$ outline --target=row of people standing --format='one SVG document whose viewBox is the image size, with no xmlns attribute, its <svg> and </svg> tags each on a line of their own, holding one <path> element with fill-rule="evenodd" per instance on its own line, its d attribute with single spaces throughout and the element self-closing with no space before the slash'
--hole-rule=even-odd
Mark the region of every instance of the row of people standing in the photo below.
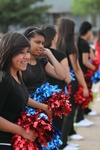
<svg viewBox="0 0 100 150">
<path fill-rule="evenodd" d="M 31 131 L 28 133 L 26 133 L 25 129 L 22 127 L 16 124 L 17 121 L 20 116 L 20 112 L 22 112 L 25 108 L 26 105 L 36 108 L 43 109 L 49 116 L 51 113 L 52 112 L 48 110 L 48 106 L 46 104 L 38 103 L 30 98 L 29 98 L 27 90 L 24 84 L 21 76 L 20 71 L 24 71 L 27 67 L 27 65 L 30 59 L 30 44 L 27 38 L 25 38 L 25 36 L 19 33 L 13 32 L 15 33 L 7 33 L 1 38 L 0 45 L 0 57 L 1 55 L 0 62 L 0 109 L 0 148 L 1 150 L 8 149 L 6 150 L 11 150 L 13 149 L 10 142 L 13 135 L 13 133 L 18 134 L 25 138 L 26 139 L 33 141 L 36 139 L 35 134 L 34 136 L 33 131 L 29 130 Z"/>
<path fill-rule="evenodd" d="M 69 65 L 72 71 L 73 69 L 78 80 L 82 85 L 84 88 L 84 95 L 87 96 L 88 96 L 88 92 L 86 84 L 81 70 L 79 66 L 78 59 L 78 55 L 77 57 L 78 51 L 77 53 L 76 47 L 74 43 L 74 23 L 72 20 L 64 18 L 61 18 L 61 20 L 59 20 L 59 24 L 61 21 L 61 27 L 59 27 L 58 32 L 55 30 L 54 26 L 46 25 L 45 24 L 42 28 L 45 34 L 46 38 L 45 47 L 49 48 L 54 55 L 60 62 L 63 66 L 68 72 L 68 63 L 65 65 L 66 64 L 65 61 L 68 62 L 69 62 Z M 70 101 L 72 105 L 72 112 L 68 116 L 61 119 L 56 117 L 53 121 L 54 125 L 62 131 L 61 140 L 63 141 L 63 145 L 60 147 L 59 148 L 61 149 L 65 147 L 68 149 L 71 148 L 68 144 L 68 141 L 67 140 L 70 133 L 70 136 L 72 131 L 72 134 L 76 134 L 76 133 L 73 126 L 74 120 L 75 112 L 77 108 L 77 104 L 75 104 L 74 97 L 74 95 L 77 90 L 78 83 L 77 80 L 75 80 L 70 83 L 72 87 L 72 91 L 70 99 Z M 53 84 L 58 84 L 59 86 L 59 82 L 50 78 L 49 77 L 49 82 Z M 61 52 L 62 52 L 67 56 L 65 60 L 65 57 L 64 56 L 64 61 L 62 58 Z M 61 83 L 60 81 L 60 88 L 62 85 L 62 89 L 64 89 L 64 81 Z M 58 38 L 58 40 L 55 39 Z M 63 31 L 60 30 L 62 29 Z M 70 36 L 70 40 L 69 38 Z M 71 28 L 68 28 L 69 27 Z M 62 43 L 64 44 L 61 44 Z"/>
<path fill-rule="evenodd" d="M 4 36 L 6 38 L 2 38 L 0 45 L 2 50 L 1 53 L 2 58 L 0 63 L 1 75 L 2 78 L 1 82 L 0 87 L 3 91 L 8 92 L 7 96 L 11 94 L 12 90 L 10 90 L 9 86 L 11 86 L 12 80 L 11 76 L 12 78 L 13 76 L 15 82 L 19 83 L 21 85 L 22 82 L 20 82 L 21 77 L 19 73 L 19 71 L 23 71 L 22 73 L 22 77 L 28 91 L 28 94 L 33 94 L 31 93 L 35 92 L 36 88 L 41 86 L 46 80 L 50 82 L 55 85 L 56 84 L 58 84 L 60 88 L 64 90 L 65 85 L 70 83 L 72 86 L 72 91 L 70 99 L 70 101 L 72 105 L 72 112 L 66 117 L 64 117 L 61 119 L 53 117 L 53 122 L 56 126 L 55 122 L 60 125 L 57 127 L 62 130 L 61 140 L 63 141 L 63 145 L 60 147 L 61 149 L 65 147 L 70 150 L 70 147 L 66 139 L 71 134 L 71 130 L 76 134 L 73 127 L 75 112 L 77 108 L 77 104 L 75 104 L 74 98 L 74 94 L 77 90 L 78 82 L 83 86 L 84 90 L 84 96 L 88 96 L 88 91 L 86 83 L 84 79 L 83 74 L 78 61 L 78 52 L 75 44 L 74 37 L 74 27 L 75 25 L 73 21 L 69 19 L 63 18 L 61 18 L 58 22 L 58 32 L 51 26 L 48 25 L 41 28 L 42 29 L 34 28 L 30 28 L 25 31 L 24 34 L 26 38 L 20 34 L 16 33 L 9 33 Z M 4 127 L 4 123 L 8 124 L 7 120 L 9 120 L 9 113 L 8 106 L 9 105 L 4 104 L 4 102 L 7 98 L 9 104 L 9 97 L 5 97 L 1 104 L 2 104 L 0 116 L 1 116 L 0 119 L 4 121 L 0 127 L 1 132 L 2 132 L 1 136 L 0 145 L 3 150 L 6 147 L 12 149 L 10 144 L 11 133 L 9 138 L 9 136 L 8 137 L 8 132 L 20 134 L 21 134 L 21 130 L 20 133 L 19 132 L 19 127 L 14 124 L 12 124 L 12 120 L 10 120 L 9 124 L 10 124 L 14 127 L 14 131 L 12 131 L 12 128 L 8 128 L 8 126 Z M 29 97 L 30 101 L 28 103 L 29 106 L 42 108 L 40 107 L 44 106 L 44 110 L 49 114 L 52 113 L 47 109 L 47 105 L 41 104 L 34 104 Z M 23 56 L 22 60 L 16 60 L 17 63 L 18 61 L 18 65 L 22 65 L 22 68 L 20 68 L 14 64 L 13 59 L 19 56 L 19 54 Z M 74 70 L 75 77 L 75 81 L 71 81 L 71 78 L 68 69 L 68 63 L 69 65 L 71 70 Z M 29 42 L 27 47 L 27 45 L 23 45 L 20 40 L 20 46 L 17 40 L 15 40 L 22 36 L 24 42 L 26 42 L 28 38 Z M 8 89 L 5 90 L 4 84 L 5 80 L 7 80 L 9 91 L 8 90 Z M 3 107 L 8 110 L 8 112 L 3 115 Z M 35 136 L 31 134 L 32 138 L 31 140 L 35 140 Z M 8 45 L 9 49 L 6 49 L 6 40 Z M 8 83 L 8 75 L 9 77 L 11 83 Z M 30 56 L 32 57 L 27 56 L 29 53 L 29 49 L 30 47 Z M 44 46 L 45 44 L 45 48 L 49 48 L 51 50 L 45 49 L 44 50 Z M 47 78 L 45 78 L 45 71 L 47 75 L 48 74 Z M 17 111 L 14 105 L 13 109 Z M 1 97 L 3 97 L 4 93 L 2 93 Z M 9 56 L 10 54 L 11 58 L 9 60 Z M 17 117 L 13 116 L 18 119 L 18 115 Z M 15 131 L 16 127 L 18 130 Z M 3 142 L 2 137 L 2 135 L 4 140 Z M 15 45 L 16 41 L 18 43 Z M 5 115 L 8 117 L 6 119 Z M 25 104 L 23 107 L 25 107 L 26 103 Z M 50 39 L 51 37 L 51 41 L 49 41 Z M 15 119 L 13 122 L 15 123 Z M 5 139 L 10 139 L 6 141 L 7 140 Z M 15 37 L 18 36 L 18 38 Z M 56 80 L 53 79 L 56 78 Z M 56 122 L 59 121 L 59 123 Z M 16 48 L 18 47 L 19 49 Z M 38 57 L 41 56 L 40 58 Z M 5 75 L 6 72 L 6 77 Z"/>
<path fill-rule="evenodd" d="M 66 150 L 69 149 L 79 149 L 77 148 L 72 147 L 69 145 L 67 140 L 69 135 L 77 135 L 76 131 L 74 130 L 74 126 L 73 126 L 75 114 L 76 111 L 78 106 L 77 105 L 75 102 L 74 97 L 74 95 L 77 90 L 78 83 L 77 80 L 79 81 L 84 88 L 84 95 L 87 96 L 88 96 L 88 92 L 86 83 L 82 72 L 84 69 L 85 67 L 86 71 L 88 69 L 94 70 L 96 68 L 90 63 L 89 63 L 91 68 L 87 67 L 88 66 L 84 64 L 84 59 L 87 58 L 87 61 L 85 61 L 85 63 L 88 61 L 90 57 L 90 49 L 89 45 L 87 41 L 91 38 L 91 24 L 88 22 L 84 22 L 81 27 L 80 30 L 82 30 L 82 32 L 86 32 L 83 34 L 85 34 L 88 32 L 87 40 L 83 39 L 85 38 L 80 37 L 82 41 L 82 44 L 80 44 L 82 48 L 80 48 L 79 58 L 80 56 L 81 58 L 79 59 L 80 65 L 79 65 L 78 61 L 78 52 L 75 44 L 74 35 L 74 23 L 72 20 L 64 18 L 60 18 L 58 21 L 58 29 L 57 33 L 58 37 L 57 43 L 56 45 L 52 45 L 53 42 L 56 36 L 55 35 L 56 32 L 53 27 L 49 25 L 45 25 L 43 28 L 43 30 L 46 36 L 46 42 L 45 46 L 51 49 L 52 52 L 55 56 L 57 59 L 57 53 L 60 54 L 57 52 L 55 52 L 55 50 L 61 52 L 59 51 L 63 51 L 67 57 L 68 62 L 71 69 L 72 70 L 74 70 L 74 75 L 75 73 L 76 80 L 71 82 L 72 87 L 72 91 L 70 99 L 70 101 L 72 105 L 72 111 L 68 116 L 63 118 L 62 120 L 57 118 L 55 119 L 54 117 L 54 123 L 57 127 L 61 129 L 62 132 L 61 139 L 63 141 L 63 145 L 59 147 L 61 149 L 65 147 L 66 147 Z M 83 120 L 84 115 L 83 113 L 83 109 L 81 108 L 79 108 L 77 117 L 78 121 L 79 119 Z M 88 121 L 88 125 L 92 125 L 94 123 Z M 88 109 L 90 108 L 86 108 L 85 111 L 92 111 Z M 83 57 L 86 53 L 87 57 Z M 81 118 L 78 117 L 79 113 Z M 56 84 L 56 81 L 52 83 Z M 84 67 L 82 66 L 83 64 L 84 66 Z M 81 135 L 80 138 L 82 138 Z M 80 67 L 81 64 L 81 68 Z M 82 70 L 80 69 L 82 68 Z M 90 86 L 89 88 L 91 88 Z M 62 125 L 62 129 L 61 127 Z M 79 49 L 79 46 L 78 47 Z"/>
</svg>

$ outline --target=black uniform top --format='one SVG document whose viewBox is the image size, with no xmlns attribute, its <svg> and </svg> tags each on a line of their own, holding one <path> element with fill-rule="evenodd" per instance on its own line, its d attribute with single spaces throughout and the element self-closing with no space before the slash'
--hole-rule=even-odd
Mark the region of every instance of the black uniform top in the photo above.
<svg viewBox="0 0 100 150">
<path fill-rule="evenodd" d="M 70 60 L 69 55 L 74 54 L 77 52 L 74 50 L 66 50 L 66 55 L 68 60 L 68 64 L 71 70 L 73 70 L 73 68 Z"/>
<path fill-rule="evenodd" d="M 66 84 L 67 83 L 63 80 L 64 81 L 57 79 L 56 79 L 47 75 L 47 80 L 50 84 L 55 85 L 57 84 L 59 88 L 63 89 L 64 91 L 64 88 Z M 59 62 L 61 62 L 65 57 L 66 59 L 66 56 L 63 52 L 59 51 L 49 48 L 50 49 L 52 53 L 58 61 Z"/>
<path fill-rule="evenodd" d="M 20 117 L 20 112 L 26 109 L 25 108 L 25 107 L 28 101 L 28 93 L 26 88 L 24 84 L 23 83 L 19 84 L 12 76 L 2 75 L 2 71 L 0 71 L 0 116 L 14 123 L 16 123 L 18 118 Z M 0 143 L 10 143 L 10 142 L 12 135 L 11 133 L 5 132 L 0 131 Z"/>
<path fill-rule="evenodd" d="M 37 61 L 36 65 L 32 65 L 28 64 L 27 68 L 22 74 L 23 80 L 25 84 L 29 94 L 30 94 L 34 93 L 36 89 L 42 85 L 46 80 L 45 69 L 45 67 L 48 62 L 49 61 L 45 58 L 38 58 Z"/>
<path fill-rule="evenodd" d="M 79 55 L 79 60 L 80 66 L 84 74 L 85 73 L 86 73 L 88 68 L 83 64 L 82 57 L 83 52 L 84 53 L 88 53 L 89 55 L 90 51 L 90 47 L 87 41 L 79 37 L 78 40 L 77 47 L 78 45 Z"/>
</svg>

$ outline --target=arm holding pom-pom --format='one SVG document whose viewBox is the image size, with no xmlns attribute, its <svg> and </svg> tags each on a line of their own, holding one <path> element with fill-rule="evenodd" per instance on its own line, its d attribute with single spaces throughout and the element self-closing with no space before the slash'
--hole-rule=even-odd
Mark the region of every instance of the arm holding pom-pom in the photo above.
<svg viewBox="0 0 100 150">
<path fill-rule="evenodd" d="M 56 94 L 58 93 L 53 93 L 52 96 L 53 97 L 51 97 L 47 100 L 44 102 L 48 104 L 48 108 L 51 110 L 52 110 L 54 116 L 58 116 L 58 117 L 62 118 L 63 113 L 64 115 L 68 115 L 71 111 L 71 104 L 69 103 L 69 99 L 67 95 L 62 91 L 59 92 L 61 93 Z"/>
<path fill-rule="evenodd" d="M 52 113 L 52 111 L 48 109 L 48 105 L 46 104 L 41 103 L 37 102 L 34 100 L 30 98 L 29 99 L 27 105 L 31 107 L 32 107 L 44 110 L 49 117 L 51 117 Z"/>
<path fill-rule="evenodd" d="M 20 120 L 19 118 L 17 124 L 22 127 L 26 130 L 26 134 L 30 132 L 31 131 L 32 131 L 36 138 L 33 137 L 33 140 L 28 140 L 17 134 L 15 134 L 12 138 L 11 142 L 14 149 L 20 148 L 34 150 L 32 149 L 39 150 L 41 145 L 41 144 L 45 147 L 46 147 L 48 142 L 50 142 L 52 137 L 53 137 L 54 132 L 54 128 L 52 126 L 50 121 L 44 116 L 41 113 L 41 116 L 38 112 L 33 115 L 28 116 L 27 113 L 28 112 L 23 112 L 25 113 L 22 113 Z"/>
<path fill-rule="evenodd" d="M 75 102 L 76 103 L 81 107 L 83 108 L 87 108 L 89 104 L 93 99 L 92 91 L 89 89 L 89 96 L 88 97 L 84 97 L 83 92 L 83 87 L 80 85 L 79 84 L 77 92 L 74 94 Z"/>
<path fill-rule="evenodd" d="M 26 133 L 25 129 L 22 127 L 11 122 L 7 120 L 2 117 L 0 117 L 0 130 L 6 132 L 17 134 L 18 134 L 27 139 L 32 141 L 35 140 L 35 136 L 34 136 L 32 131 L 31 131 L 28 133 Z"/>
</svg>

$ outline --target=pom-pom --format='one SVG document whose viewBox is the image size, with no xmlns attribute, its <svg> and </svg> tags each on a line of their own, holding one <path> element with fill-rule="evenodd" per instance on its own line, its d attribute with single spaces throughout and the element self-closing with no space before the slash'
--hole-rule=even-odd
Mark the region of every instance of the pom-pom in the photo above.
<svg viewBox="0 0 100 150">
<path fill-rule="evenodd" d="M 72 70 L 69 66 L 69 70 L 72 81 L 75 81 L 75 77 L 74 70 Z"/>
<path fill-rule="evenodd" d="M 37 101 L 38 102 L 42 102 L 50 97 L 51 97 L 53 92 L 58 93 L 62 90 L 58 88 L 58 85 L 51 85 L 47 82 L 40 87 L 36 89 L 35 93 L 33 93 L 30 97 Z"/>
<path fill-rule="evenodd" d="M 48 120 L 43 116 L 40 117 L 39 113 L 37 113 L 33 115 L 28 116 L 27 113 L 22 113 L 22 116 L 20 120 L 19 118 L 17 123 L 20 127 L 21 126 L 25 129 L 27 133 L 31 130 L 33 130 L 33 134 L 35 135 L 36 139 L 34 142 L 31 141 L 23 138 L 22 136 L 15 134 L 12 138 L 11 142 L 14 149 L 15 150 L 27 150 L 25 149 L 34 150 L 39 150 L 41 144 L 45 147 L 46 147 L 48 142 L 50 142 L 54 134 L 54 130 L 52 125 L 50 121 Z"/>
<path fill-rule="evenodd" d="M 88 97 L 84 97 L 83 94 L 83 87 L 79 85 L 78 88 L 77 92 L 74 94 L 75 102 L 76 103 L 81 107 L 83 108 L 87 108 L 89 104 L 93 99 L 93 95 L 91 90 L 89 88 L 89 96 Z"/>
<path fill-rule="evenodd" d="M 64 115 L 68 115 L 71 111 L 71 104 L 69 102 L 68 96 L 62 91 L 61 90 L 59 94 L 53 93 L 51 97 L 47 100 L 44 102 L 48 104 L 48 108 L 51 110 L 52 110 L 54 116 L 58 116 L 58 117 L 62 118 L 63 113 Z"/>
<path fill-rule="evenodd" d="M 92 59 L 92 63 L 95 67 L 95 70 L 92 72 L 94 73 L 98 71 L 99 67 L 99 63 L 97 59 L 93 60 Z"/>
<path fill-rule="evenodd" d="M 94 73 L 94 74 L 91 78 L 91 79 L 93 83 L 97 83 L 100 82 L 100 65 L 98 71 Z"/>
<path fill-rule="evenodd" d="M 87 69 L 87 73 L 84 74 L 84 77 L 87 84 L 88 88 L 91 88 L 92 82 L 91 78 L 93 75 L 93 71 L 89 69 L 88 71 Z"/>
<path fill-rule="evenodd" d="M 71 87 L 69 84 L 66 88 L 67 94 L 65 94 L 60 88 L 59 90 L 57 85 L 55 86 L 53 86 L 48 83 L 45 83 L 47 84 L 43 84 L 40 88 L 39 87 L 36 91 L 32 96 L 34 95 L 35 100 L 39 102 L 45 103 L 47 104 L 49 109 L 53 111 L 53 115 L 55 115 L 61 117 L 62 117 L 63 113 L 64 115 L 68 115 L 70 113 L 71 109 L 71 104 L 69 103 L 69 99 L 71 92 Z M 36 111 L 39 111 L 35 109 L 27 106 L 26 108 L 28 112 L 28 115 L 32 115 L 35 114 Z"/>
<path fill-rule="evenodd" d="M 51 140 L 52 141 L 47 143 L 47 147 L 46 148 L 43 146 L 42 145 L 42 150 L 59 150 L 58 147 L 63 144 L 63 143 L 60 138 L 61 134 L 61 132 L 54 126 L 53 125 L 54 129 L 54 135 Z"/>
</svg>

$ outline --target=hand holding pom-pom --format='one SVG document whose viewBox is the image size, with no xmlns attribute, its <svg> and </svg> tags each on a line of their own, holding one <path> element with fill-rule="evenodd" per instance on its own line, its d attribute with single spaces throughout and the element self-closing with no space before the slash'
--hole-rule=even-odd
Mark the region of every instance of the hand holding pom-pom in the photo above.
<svg viewBox="0 0 100 150">
<path fill-rule="evenodd" d="M 49 120 L 44 117 L 39 117 L 39 113 L 37 111 L 37 113 L 33 115 L 27 116 L 27 113 L 23 113 L 21 119 L 18 119 L 18 123 L 17 124 L 22 127 L 26 130 L 26 134 L 28 133 L 32 134 L 32 131 L 34 131 L 32 136 L 32 139 L 28 140 L 28 138 L 26 139 L 27 138 L 23 138 L 27 136 L 24 134 L 24 137 L 19 135 L 15 134 L 12 138 L 11 142 L 13 146 L 14 150 L 19 150 L 26 149 L 24 150 L 28 149 L 33 150 L 37 150 L 41 149 L 38 147 L 42 144 L 45 148 L 46 147 L 48 142 L 50 142 L 52 137 L 53 137 L 54 131 L 54 130 Z"/>
<path fill-rule="evenodd" d="M 50 110 L 52 110 L 54 116 L 59 116 L 61 119 L 63 114 L 66 115 L 68 115 L 71 111 L 71 104 L 69 103 L 68 96 L 62 91 L 58 94 L 54 93 L 53 92 L 52 97 L 51 97 L 45 102 L 48 103 L 48 106 Z"/>
<path fill-rule="evenodd" d="M 92 91 L 90 89 L 89 92 L 89 96 L 88 97 L 84 97 L 83 94 L 83 87 L 79 85 L 78 89 L 74 96 L 75 100 L 75 104 L 76 102 L 80 107 L 85 108 L 87 108 L 89 104 L 93 99 Z"/>
</svg>

